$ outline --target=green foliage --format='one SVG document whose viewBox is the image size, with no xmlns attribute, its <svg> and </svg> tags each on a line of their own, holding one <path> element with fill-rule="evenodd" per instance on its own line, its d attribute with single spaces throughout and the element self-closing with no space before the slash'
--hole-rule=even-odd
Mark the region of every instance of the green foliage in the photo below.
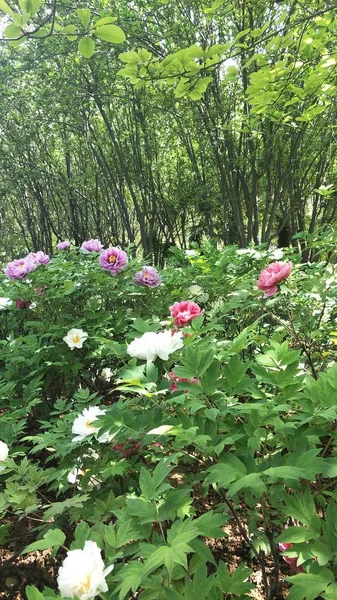
<svg viewBox="0 0 337 600">
<path fill-rule="evenodd" d="M 274 561 L 279 543 L 287 546 L 282 555 L 305 571 L 289 577 L 289 597 L 298 600 L 333 597 L 337 546 L 337 507 L 333 481 L 337 477 L 334 392 L 336 388 L 335 345 L 331 331 L 335 330 L 334 277 L 330 264 L 294 265 L 291 275 L 270 298 L 264 299 L 255 284 L 260 270 L 273 259 L 267 251 L 252 262 L 250 256 L 233 248 L 220 251 L 210 247 L 180 270 L 176 255 L 161 274 L 163 283 L 155 289 L 136 287 L 133 280 L 140 262 L 130 259 L 127 269 L 113 277 L 100 267 L 97 254 L 62 250 L 24 279 L 12 281 L 2 277 L 1 296 L 13 300 L 1 309 L 1 386 L 2 436 L 9 448 L 9 455 L 1 464 L 0 514 L 13 513 L 22 519 L 39 519 L 41 526 L 35 540 L 21 550 L 25 553 L 68 545 L 69 551 L 82 550 L 87 539 L 96 543 L 103 552 L 106 565 L 115 564 L 109 579 L 109 597 L 121 600 L 140 591 L 144 598 L 192 599 L 198 593 L 201 598 L 250 597 L 252 570 L 242 563 L 230 572 L 226 562 L 214 556 L 208 540 L 231 541 L 233 527 L 240 525 L 240 533 L 263 569 L 267 555 Z M 126 347 L 134 338 L 172 326 L 168 307 L 175 301 L 191 297 L 190 285 L 207 287 L 209 294 L 202 314 L 185 325 L 184 347 L 169 356 L 169 360 L 150 363 L 130 357 Z M 89 425 L 94 427 L 77 440 L 72 426 L 84 409 L 105 408 Z M 69 349 L 64 338 L 71 327 L 82 328 L 88 335 L 80 348 Z M 57 597 L 53 591 L 27 587 L 27 598 L 48 600 Z M 264 574 L 265 590 L 279 584 L 277 565 L 270 575 Z M 11 534 L 7 525 L 0 533 L 3 545 Z M 248 295 L 233 296 L 239 282 Z M 197 496 L 211 506 L 199 512 Z M 28 303 L 25 308 L 17 308 L 15 301 L 18 297 Z"/>
</svg>

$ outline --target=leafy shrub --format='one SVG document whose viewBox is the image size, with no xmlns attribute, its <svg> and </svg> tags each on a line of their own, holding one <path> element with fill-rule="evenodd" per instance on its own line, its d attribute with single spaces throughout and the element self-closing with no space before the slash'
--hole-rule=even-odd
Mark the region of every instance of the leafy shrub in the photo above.
<svg viewBox="0 0 337 600">
<path fill-rule="evenodd" d="M 51 548 L 56 552 L 85 552 L 70 556 L 68 563 L 83 556 L 83 577 L 77 589 L 74 581 L 75 597 L 88 598 L 99 592 L 102 598 L 123 600 L 133 594 L 144 600 L 247 598 L 254 585 L 250 579 L 252 570 L 241 564 L 231 573 L 224 561 L 217 561 L 207 542 L 211 538 L 226 538 L 234 525 L 261 570 L 266 599 L 278 598 L 280 546 L 291 565 L 299 571 L 290 578 L 289 600 L 313 600 L 320 595 L 327 600 L 336 598 L 337 507 L 333 482 L 337 476 L 336 439 L 336 409 L 337 371 L 334 345 L 336 281 L 334 264 L 324 262 L 302 265 L 290 249 L 284 261 L 292 260 L 295 266 L 271 297 L 264 299 L 256 284 L 260 272 L 278 257 L 269 251 L 229 247 L 219 251 L 210 244 L 191 254 L 175 249 L 157 287 L 135 286 L 134 278 L 143 266 L 135 259 L 113 277 L 100 266 L 97 252 L 64 250 L 19 280 L 1 279 L 1 438 L 10 451 L 1 463 L 0 513 L 39 521 L 35 539 L 24 551 Z M 153 334 L 171 329 L 183 341 L 168 351 L 168 359 L 137 360 L 127 346 L 148 331 Z M 89 540 L 103 552 L 105 567 L 114 566 L 103 581 L 103 565 L 97 557 L 101 586 L 90 588 L 90 574 L 85 569 Z M 201 305 L 191 318 L 171 319 L 169 307 L 184 299 Z M 27 587 L 27 600 L 60 598 L 55 591 Z M 81 331 L 76 339 L 72 345 L 67 334 L 73 328 Z M 200 510 L 196 497 L 209 501 L 211 508 Z"/>
</svg>

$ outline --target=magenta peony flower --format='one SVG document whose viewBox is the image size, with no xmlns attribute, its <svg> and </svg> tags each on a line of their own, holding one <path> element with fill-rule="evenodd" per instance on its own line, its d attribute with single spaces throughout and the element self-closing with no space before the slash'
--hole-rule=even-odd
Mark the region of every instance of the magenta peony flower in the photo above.
<svg viewBox="0 0 337 600">
<path fill-rule="evenodd" d="M 161 282 L 161 278 L 157 270 L 154 267 L 146 266 L 142 268 L 142 271 L 137 272 L 134 279 L 134 282 L 136 285 L 149 287 L 153 288 L 159 286 Z"/>
<path fill-rule="evenodd" d="M 305 571 L 302 566 L 297 566 L 297 557 L 290 557 L 285 555 L 281 555 L 284 560 L 291 568 L 300 573 L 304 573 Z M 279 549 L 283 552 L 287 550 L 288 549 L 293 547 L 293 544 L 289 543 L 279 543 Z"/>
<path fill-rule="evenodd" d="M 37 268 L 37 264 L 33 262 L 31 258 L 26 257 L 26 258 L 17 259 L 9 262 L 5 270 L 5 272 L 8 278 L 14 280 L 18 279 L 22 279 L 23 277 Z"/>
<path fill-rule="evenodd" d="M 115 275 L 127 267 L 128 262 L 128 258 L 126 252 L 115 247 L 103 251 L 99 258 L 99 262 L 101 267 L 111 273 L 111 275 Z"/>
<path fill-rule="evenodd" d="M 64 250 L 69 249 L 70 245 L 70 242 L 68 241 L 62 241 L 55 245 L 58 250 Z"/>
<path fill-rule="evenodd" d="M 82 243 L 81 250 L 83 250 L 87 252 L 101 252 L 101 251 L 103 247 L 101 243 L 98 239 L 90 239 L 92 240 L 85 241 Z"/>
<path fill-rule="evenodd" d="M 265 292 L 264 298 L 274 295 L 278 290 L 277 285 L 285 279 L 289 277 L 293 266 L 291 262 L 287 263 L 280 262 L 276 261 L 276 262 L 270 264 L 266 269 L 261 271 L 257 284 L 257 286 L 260 290 Z"/>
<path fill-rule="evenodd" d="M 27 301 L 19 300 L 20 299 L 16 300 L 16 307 L 19 309 L 28 309 L 31 303 L 31 301 Z"/>
<path fill-rule="evenodd" d="M 49 264 L 48 263 L 50 262 L 50 257 L 42 251 L 38 251 L 37 253 L 30 252 L 26 257 L 26 259 L 32 260 L 36 265 L 36 266 Z"/>
<path fill-rule="evenodd" d="M 172 318 L 174 322 L 177 327 L 183 327 L 189 323 L 195 318 L 203 314 L 204 312 L 195 302 L 189 301 L 182 301 L 180 302 L 176 302 L 169 308 Z"/>
<path fill-rule="evenodd" d="M 175 384 L 178 382 L 186 382 L 198 384 L 200 383 L 200 380 L 196 378 L 180 378 L 175 375 L 174 371 L 172 371 L 168 373 L 169 379 L 173 381 L 172 382 L 169 387 L 169 389 L 173 392 L 179 389 L 177 385 Z"/>
</svg>

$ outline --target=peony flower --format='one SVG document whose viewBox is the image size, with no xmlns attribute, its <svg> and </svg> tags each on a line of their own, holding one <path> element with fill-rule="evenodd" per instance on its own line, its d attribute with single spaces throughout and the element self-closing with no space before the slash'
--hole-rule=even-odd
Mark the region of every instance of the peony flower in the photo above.
<svg viewBox="0 0 337 600">
<path fill-rule="evenodd" d="M 99 258 L 99 262 L 101 267 L 111 273 L 111 275 L 115 275 L 127 267 L 128 262 L 128 258 L 126 252 L 117 248 L 113 247 L 103 251 Z"/>
<path fill-rule="evenodd" d="M 157 355 L 157 334 L 154 332 L 146 332 L 140 337 L 135 339 L 129 344 L 127 348 L 127 352 L 131 357 L 135 357 L 141 360 L 147 360 L 147 362 L 151 362 L 156 359 Z"/>
<path fill-rule="evenodd" d="M 77 434 L 72 440 L 72 442 L 82 441 L 88 436 L 92 434 L 98 434 L 100 427 L 96 427 L 91 424 L 98 419 L 102 415 L 106 415 L 106 410 L 103 410 L 96 406 L 94 406 L 84 410 L 81 414 L 77 416 L 73 423 L 72 428 L 72 433 Z M 103 436 L 105 438 L 106 434 L 102 434 L 104 435 L 97 441 L 102 441 Z M 108 441 L 106 438 L 104 441 Z"/>
<path fill-rule="evenodd" d="M 130 356 L 135 357 L 141 360 L 146 360 L 148 363 L 154 361 L 157 357 L 167 361 L 170 354 L 183 347 L 182 332 L 173 333 L 169 330 L 166 331 L 157 333 L 151 332 L 146 332 L 140 337 L 132 341 L 128 346 L 127 351 Z"/>
<path fill-rule="evenodd" d="M 26 301 L 18 299 L 17 301 L 16 299 L 16 307 L 19 309 L 28 309 L 31 304 L 31 301 Z"/>
<path fill-rule="evenodd" d="M 69 551 L 59 570 L 57 581 L 60 593 L 63 598 L 77 598 L 80 600 L 89 600 L 93 599 L 102 592 L 108 592 L 108 587 L 104 578 L 112 571 L 114 564 L 106 568 L 101 556 L 101 551 L 95 542 L 86 540 L 83 550 L 78 549 Z"/>
<path fill-rule="evenodd" d="M 5 462 L 7 459 L 9 451 L 8 445 L 5 442 L 1 441 L 0 442 L 0 462 Z M 0 466 L 0 472 L 4 470 L 5 468 L 4 466 Z"/>
<path fill-rule="evenodd" d="M 194 284 L 196 285 L 191 285 L 189 288 L 189 292 L 190 292 L 192 296 L 197 296 L 201 294 L 202 294 L 202 287 L 198 285 Z"/>
<path fill-rule="evenodd" d="M 0 310 L 7 308 L 12 305 L 12 302 L 10 298 L 2 297 L 0 297 Z"/>
<path fill-rule="evenodd" d="M 154 267 L 146 266 L 142 268 L 142 271 L 137 272 L 134 278 L 134 282 L 136 285 L 149 287 L 153 288 L 159 286 L 161 282 L 161 278 L 157 270 Z"/>
<path fill-rule="evenodd" d="M 177 385 L 174 383 L 179 382 L 186 382 L 198 384 L 201 382 L 198 378 L 181 378 L 176 376 L 173 370 L 168 373 L 169 379 L 173 381 L 172 382 L 169 387 L 172 393 L 173 392 L 179 389 Z"/>
<path fill-rule="evenodd" d="M 105 381 L 110 382 L 113 374 L 113 371 L 108 367 L 104 368 L 103 368 L 101 372 L 101 376 Z"/>
<path fill-rule="evenodd" d="M 257 286 L 260 290 L 265 292 L 264 294 L 264 298 L 270 297 L 275 294 L 278 290 L 277 285 L 290 276 L 291 271 L 293 266 L 291 262 L 288 263 L 278 262 L 277 261 L 272 263 L 265 269 L 261 271 L 258 279 Z"/>
<path fill-rule="evenodd" d="M 296 571 L 300 573 L 304 573 L 305 571 L 303 567 L 301 566 L 297 566 L 297 562 L 298 558 L 296 557 L 291 557 L 284 555 L 282 555 L 282 557 L 289 566 Z M 279 547 L 282 552 L 286 551 L 288 549 L 293 547 L 293 544 L 289 543 L 279 543 Z"/>
<path fill-rule="evenodd" d="M 75 347 L 78 348 L 82 348 L 83 346 L 84 341 L 88 338 L 88 334 L 81 329 L 78 329 L 74 328 L 69 330 L 67 334 L 63 339 L 67 344 L 72 351 Z"/>
<path fill-rule="evenodd" d="M 67 478 L 68 482 L 72 485 L 76 485 L 78 490 L 82 490 L 80 483 L 80 478 L 84 476 L 86 473 L 90 472 L 90 468 L 83 471 L 79 466 L 74 466 L 68 474 Z M 87 483 L 89 489 L 95 488 L 100 489 L 101 485 L 100 481 L 94 477 L 90 477 Z"/>
<path fill-rule="evenodd" d="M 30 258 L 26 257 L 27 258 L 16 259 L 8 263 L 7 268 L 6 266 L 5 272 L 8 278 L 14 280 L 18 279 L 22 279 L 26 275 L 31 272 L 35 270 L 37 267 L 36 263 Z"/>
<path fill-rule="evenodd" d="M 64 250 L 69 249 L 70 245 L 70 242 L 68 241 L 62 241 L 55 245 L 58 250 Z"/>
<path fill-rule="evenodd" d="M 195 318 L 203 314 L 204 312 L 195 302 L 187 301 L 183 301 L 179 302 L 176 302 L 169 308 L 171 316 L 174 321 L 175 325 L 179 327 L 183 327 L 191 322 Z"/>
<path fill-rule="evenodd" d="M 103 247 L 101 243 L 98 239 L 90 239 L 92 240 L 85 241 L 82 243 L 81 250 L 82 250 L 86 252 L 101 252 Z"/>
<path fill-rule="evenodd" d="M 49 264 L 48 263 L 50 262 L 50 257 L 42 251 L 38 251 L 37 253 L 32 253 L 34 252 L 29 253 L 26 257 L 26 259 L 32 260 L 33 262 L 36 266 Z"/>
<path fill-rule="evenodd" d="M 183 347 L 183 337 L 181 332 L 173 333 L 169 330 L 167 330 L 157 334 L 157 356 L 163 360 L 168 360 L 169 355 L 179 349 Z"/>
</svg>

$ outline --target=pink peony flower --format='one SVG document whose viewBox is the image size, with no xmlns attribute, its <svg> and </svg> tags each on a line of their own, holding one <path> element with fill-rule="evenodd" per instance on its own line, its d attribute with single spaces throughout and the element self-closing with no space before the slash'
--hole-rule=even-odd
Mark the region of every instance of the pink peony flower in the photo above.
<svg viewBox="0 0 337 600">
<path fill-rule="evenodd" d="M 204 312 L 195 302 L 189 301 L 182 301 L 180 302 L 176 302 L 169 308 L 172 318 L 174 322 L 177 327 L 183 327 L 191 322 L 195 318 L 203 314 Z"/>
<path fill-rule="evenodd" d="M 103 251 L 99 258 L 99 262 L 101 267 L 110 272 L 114 276 L 122 270 L 126 268 L 128 263 L 128 258 L 126 252 L 120 249 L 113 247 Z"/>
<path fill-rule="evenodd" d="M 196 384 L 200 384 L 200 380 L 196 378 L 180 378 L 175 375 L 174 371 L 172 371 L 168 373 L 169 377 L 172 382 L 170 386 L 169 385 L 169 389 L 173 392 L 179 389 L 177 385 L 176 386 L 176 382 L 187 382 Z"/>
<path fill-rule="evenodd" d="M 304 573 L 305 571 L 302 566 L 297 566 L 297 557 L 291 557 L 284 555 L 282 555 L 282 557 L 287 564 L 293 569 L 299 573 Z M 289 543 L 280 543 L 279 545 L 279 549 L 283 552 L 287 550 L 288 549 L 293 547 L 293 544 Z"/>
<path fill-rule="evenodd" d="M 41 265 L 45 265 L 49 263 L 50 261 L 50 257 L 42 251 L 38 251 L 37 253 L 30 252 L 26 257 L 26 259 L 32 260 L 37 266 Z"/>
<path fill-rule="evenodd" d="M 22 279 L 23 277 L 37 268 L 37 264 L 30 258 L 26 257 L 26 258 L 17 259 L 9 262 L 5 270 L 5 272 L 8 278 L 14 280 L 18 279 Z"/>
<path fill-rule="evenodd" d="M 101 251 L 103 247 L 101 243 L 98 239 L 90 239 L 92 240 L 85 241 L 82 243 L 81 250 L 83 250 L 87 252 L 101 252 Z"/>
<path fill-rule="evenodd" d="M 159 286 L 161 282 L 161 278 L 157 270 L 153 267 L 148 266 L 144 266 L 141 271 L 137 272 L 134 279 L 134 282 L 136 285 L 149 287 L 153 288 Z"/>
<path fill-rule="evenodd" d="M 281 283 L 284 279 L 288 278 L 292 270 L 293 266 L 291 262 L 287 263 L 280 262 L 276 261 L 277 262 L 272 263 L 265 269 L 261 271 L 257 284 L 257 286 L 260 290 L 265 292 L 264 298 L 274 295 L 278 290 L 277 285 Z"/>
<path fill-rule="evenodd" d="M 62 241 L 55 245 L 58 250 L 64 250 L 69 249 L 70 245 L 70 242 L 68 241 Z"/>
</svg>

